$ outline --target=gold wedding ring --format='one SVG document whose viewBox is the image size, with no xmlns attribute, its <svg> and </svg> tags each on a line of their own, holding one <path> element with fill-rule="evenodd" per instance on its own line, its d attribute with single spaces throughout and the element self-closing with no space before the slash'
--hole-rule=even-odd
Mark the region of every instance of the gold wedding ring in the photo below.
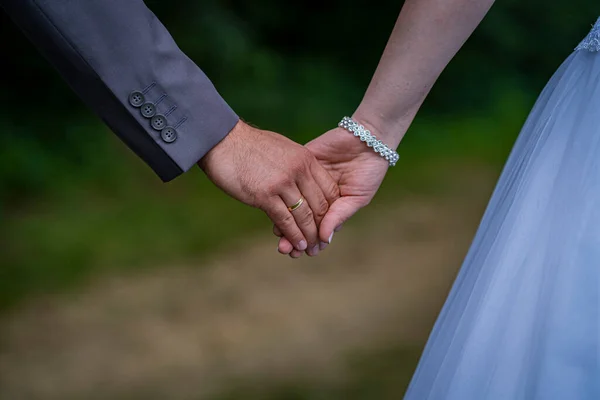
<svg viewBox="0 0 600 400">
<path fill-rule="evenodd" d="M 304 198 L 302 196 L 296 203 L 291 206 L 288 207 L 288 209 L 291 213 L 292 212 L 299 208 L 304 202 Z"/>
</svg>

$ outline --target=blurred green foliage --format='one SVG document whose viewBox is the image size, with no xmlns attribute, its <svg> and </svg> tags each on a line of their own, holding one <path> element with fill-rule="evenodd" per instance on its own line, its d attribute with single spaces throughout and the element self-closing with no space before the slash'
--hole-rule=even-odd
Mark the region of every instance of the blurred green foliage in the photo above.
<svg viewBox="0 0 600 400">
<path fill-rule="evenodd" d="M 0 110 L 0 221 L 0 308 L 22 298 L 25 294 L 57 289 L 78 281 L 93 269 L 141 266 L 159 260 L 201 255 L 235 241 L 249 231 L 268 226 L 265 218 L 224 197 L 196 171 L 164 187 L 148 168 L 129 153 L 83 105 L 6 17 L 0 13 L 1 54 L 4 69 Z M 333 126 L 341 116 L 352 112 L 360 100 L 402 5 L 400 1 L 302 2 L 212 0 L 171 2 L 152 0 L 146 2 L 171 31 L 181 48 L 205 71 L 231 106 L 246 120 L 304 142 Z M 587 31 L 600 11 L 596 1 L 583 0 L 574 5 L 564 2 L 504 0 L 495 5 L 490 14 L 441 77 L 401 149 L 405 171 L 427 159 L 444 155 L 485 157 L 500 166 L 528 110 L 547 79 Z M 398 171 L 392 179 L 404 182 L 413 174 Z"/>
</svg>

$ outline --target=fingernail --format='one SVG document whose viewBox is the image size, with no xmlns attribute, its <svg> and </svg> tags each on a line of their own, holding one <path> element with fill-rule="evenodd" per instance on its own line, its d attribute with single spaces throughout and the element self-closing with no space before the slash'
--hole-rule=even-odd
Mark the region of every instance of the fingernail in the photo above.
<svg viewBox="0 0 600 400">
<path fill-rule="evenodd" d="M 303 251 L 307 249 L 307 242 L 305 240 L 301 240 L 298 244 L 298 250 Z"/>
<path fill-rule="evenodd" d="M 319 245 L 317 245 L 313 247 L 309 252 L 311 256 L 316 256 L 319 252 Z"/>
<path fill-rule="evenodd" d="M 338 232 L 339 231 L 342 229 L 343 225 L 340 225 L 334 229 L 334 232 Z"/>
<path fill-rule="evenodd" d="M 323 250 L 327 247 L 328 243 L 324 242 L 320 242 L 319 248 L 321 249 L 319 250 Z"/>
<path fill-rule="evenodd" d="M 328 240 L 328 243 L 331 243 L 333 236 L 335 232 L 332 232 Z"/>
</svg>

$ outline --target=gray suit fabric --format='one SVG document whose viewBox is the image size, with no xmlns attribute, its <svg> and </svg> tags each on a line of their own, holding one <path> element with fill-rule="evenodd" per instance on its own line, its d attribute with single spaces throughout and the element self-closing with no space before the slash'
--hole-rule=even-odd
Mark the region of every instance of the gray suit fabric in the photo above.
<svg viewBox="0 0 600 400">
<path fill-rule="evenodd" d="M 171 180 L 191 167 L 230 132 L 238 120 L 237 116 L 219 95 L 210 81 L 194 62 L 179 49 L 167 30 L 141 0 L 0 0 L 0 5 L 53 65 L 76 93 L 117 135 L 165 181 Z M 176 128 L 177 139 L 169 143 L 161 138 L 161 131 L 152 127 L 150 119 L 143 116 L 140 108 L 132 106 L 128 96 L 134 91 L 143 91 L 146 101 L 156 104 L 156 113 L 166 116 L 168 125 Z"/>
</svg>

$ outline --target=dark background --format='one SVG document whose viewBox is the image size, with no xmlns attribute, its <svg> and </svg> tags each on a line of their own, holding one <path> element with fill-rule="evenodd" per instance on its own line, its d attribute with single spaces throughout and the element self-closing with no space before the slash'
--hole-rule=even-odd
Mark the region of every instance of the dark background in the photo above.
<svg viewBox="0 0 600 400">
<path fill-rule="evenodd" d="M 189 264 L 192 271 L 215 268 L 211 261 L 239 257 L 243 263 L 250 252 L 268 242 L 274 252 L 263 263 L 278 269 L 312 268 L 310 260 L 288 265 L 274 254 L 275 243 L 268 235 L 270 227 L 265 217 L 225 197 L 195 169 L 165 186 L 125 148 L 77 98 L 11 22 L 0 12 L 0 57 L 2 65 L 0 114 L 0 307 L 10 326 L 24 312 L 38 317 L 45 313 L 31 310 L 66 294 L 85 293 L 115 276 L 137 281 Z M 283 379 L 252 380 L 252 389 L 226 398 L 273 398 L 362 398 L 399 398 L 437 310 L 470 239 L 494 181 L 527 114 L 546 81 L 588 31 L 600 11 L 596 1 L 500 0 L 438 81 L 399 150 L 402 160 L 386 181 L 374 205 L 358 219 L 346 237 L 359 236 L 384 229 L 370 220 L 398 208 L 415 196 L 438 212 L 461 213 L 447 204 L 455 204 L 457 191 L 465 213 L 463 239 L 449 246 L 458 249 L 431 306 L 424 313 L 423 331 L 412 340 L 414 347 L 394 343 L 381 346 L 381 338 L 359 336 L 359 348 L 385 348 L 382 354 L 372 351 L 367 366 L 324 385 L 295 372 Z M 169 29 L 181 48 L 203 69 L 232 108 L 247 121 L 266 129 L 280 132 L 303 143 L 334 126 L 341 117 L 354 111 L 371 77 L 401 7 L 401 1 L 324 1 L 285 2 L 270 0 L 240 1 L 150 1 L 146 2 Z M 45 388 L 43 399 L 70 393 L 87 399 L 85 378 L 74 392 L 47 389 L 26 372 L 28 368 L 52 368 L 38 360 L 26 360 L 11 382 L 27 382 L 25 386 Z M 141 374 L 139 391 L 115 383 L 110 396 L 136 398 L 151 378 Z M 346 268 L 342 242 L 323 268 Z M 423 227 L 422 237 L 434 237 L 435 224 Z M 386 236 L 388 250 L 403 241 Z M 18 353 L 7 334 L 5 348 Z M 39 352 L 55 351 L 58 345 L 50 343 Z M 0 376 L 2 371 L 2 339 L 0 334 Z M 391 269 L 403 260 L 388 260 Z M 113 321 L 115 331 L 126 328 Z"/>
<path fill-rule="evenodd" d="M 289 3 L 284 5 L 276 1 L 183 1 L 174 6 L 168 2 L 155 0 L 147 2 L 171 32 L 180 46 L 211 78 L 223 96 L 240 115 L 256 124 L 306 139 L 327 128 L 341 115 L 355 108 L 373 72 L 401 6 L 399 1 L 381 1 L 375 6 L 369 1 L 361 0 L 350 3 L 340 1 Z M 514 90 L 532 98 L 568 53 L 586 32 L 599 8 L 591 1 L 579 1 L 573 8 L 562 2 L 508 0 L 497 4 L 464 48 L 447 69 L 428 99 L 421 115 L 460 115 L 485 112 L 494 107 L 499 97 Z M 87 152 L 91 141 L 101 146 L 105 135 L 93 135 L 76 128 L 76 121 L 90 118 L 88 111 L 4 14 L 0 14 L 1 53 L 3 61 L 2 132 L 3 137 L 1 180 L 2 204 L 24 195 L 30 195 L 47 186 L 62 174 L 74 175 L 81 164 L 94 164 Z"/>
<path fill-rule="evenodd" d="M 359 101 L 376 65 L 401 6 L 400 1 L 380 1 L 375 5 L 368 1 L 291 2 L 283 4 L 277 1 L 181 1 L 175 6 L 169 2 L 155 0 L 147 2 L 172 33 L 179 45 L 210 77 L 224 97 L 241 116 L 259 125 L 306 139 L 329 127 L 342 114 L 351 112 Z M 547 79 L 587 30 L 599 8 L 591 1 L 578 1 L 576 7 L 560 2 L 506 0 L 497 4 L 444 74 L 427 100 L 422 115 L 486 113 L 505 92 L 517 91 L 531 97 L 537 94 Z M 75 128 L 74 120 L 88 119 L 90 114 L 4 14 L 0 14 L 1 53 L 3 61 L 2 132 L 3 137 L 1 180 L 2 204 L 12 198 L 36 192 L 64 173 L 72 176 L 81 164 L 94 164 L 85 150 L 93 140 L 99 146 L 104 139 Z"/>
</svg>

